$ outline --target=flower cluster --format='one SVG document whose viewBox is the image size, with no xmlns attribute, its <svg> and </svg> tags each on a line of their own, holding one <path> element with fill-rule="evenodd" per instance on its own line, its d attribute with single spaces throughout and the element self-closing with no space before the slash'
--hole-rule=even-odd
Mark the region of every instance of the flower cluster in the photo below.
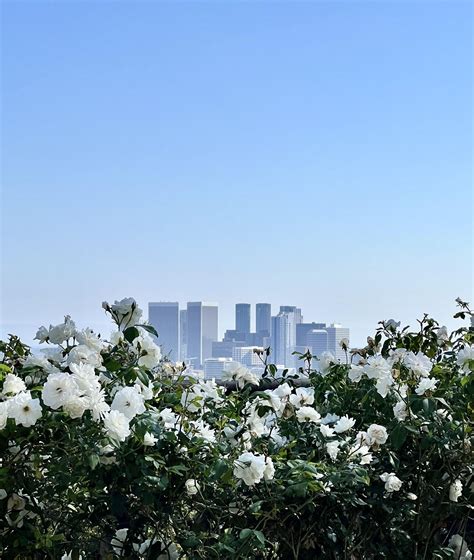
<svg viewBox="0 0 474 560">
<path fill-rule="evenodd" d="M 241 365 L 223 373 L 222 381 L 204 380 L 181 364 L 172 364 L 162 357 L 153 328 L 141 322 L 142 312 L 132 297 L 103 306 L 118 327 L 107 341 L 89 329 L 79 330 L 68 315 L 60 325 L 39 328 L 36 339 L 48 347 L 35 355 L 15 337 L 0 343 L 0 513 L 6 522 L 0 525 L 0 555 L 5 558 L 34 557 L 38 549 L 55 558 L 71 559 L 104 556 L 112 558 L 217 558 L 407 558 L 469 558 L 470 516 L 473 493 L 472 397 L 474 389 L 474 331 L 462 328 L 453 336 L 428 317 L 420 321 L 420 332 L 410 333 L 394 321 L 384 322 L 365 348 L 349 350 L 348 341 L 341 343 L 348 358 L 343 364 L 327 352 L 318 357 L 315 370 L 304 370 L 299 377 L 275 377 L 276 368 L 267 365 L 261 380 Z"/>
</svg>

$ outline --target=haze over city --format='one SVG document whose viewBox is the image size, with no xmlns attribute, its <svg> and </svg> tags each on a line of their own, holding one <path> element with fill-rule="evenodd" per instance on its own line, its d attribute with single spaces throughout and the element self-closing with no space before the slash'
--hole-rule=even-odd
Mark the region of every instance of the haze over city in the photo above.
<svg viewBox="0 0 474 560">
<path fill-rule="evenodd" d="M 472 116 L 471 3 L 198 3 L 82 3 L 35 3 L 3 3 L 2 243 L 1 338 L 14 331 L 30 343 L 39 324 L 59 323 L 67 313 L 81 326 L 89 325 L 108 336 L 112 326 L 105 317 L 100 302 L 133 296 L 145 310 L 149 301 L 215 301 L 219 303 L 219 337 L 233 326 L 236 301 L 298 306 L 311 321 L 338 322 L 351 329 L 351 344 L 360 345 L 382 319 L 393 318 L 416 327 L 415 318 L 426 312 L 453 328 L 454 298 L 472 299 Z"/>
</svg>

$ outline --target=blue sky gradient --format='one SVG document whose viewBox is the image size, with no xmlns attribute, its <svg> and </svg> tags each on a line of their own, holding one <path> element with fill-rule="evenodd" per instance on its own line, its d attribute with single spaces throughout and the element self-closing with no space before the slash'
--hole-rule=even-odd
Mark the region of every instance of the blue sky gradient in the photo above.
<svg viewBox="0 0 474 560">
<path fill-rule="evenodd" d="M 380 319 L 392 317 L 411 324 L 426 311 L 450 325 L 456 296 L 472 299 L 472 8 L 471 2 L 333 2 L 128 2 L 4 2 L 2 6 L 3 47 L 2 68 L 2 259 L 1 336 L 14 330 L 30 340 L 38 324 L 60 322 L 64 314 L 109 333 L 100 303 L 132 295 L 144 306 L 149 300 L 208 300 L 220 302 L 220 330 L 233 327 L 233 303 L 243 301 L 302 306 L 306 320 L 341 322 L 352 329 L 352 342 L 361 344 Z"/>
</svg>

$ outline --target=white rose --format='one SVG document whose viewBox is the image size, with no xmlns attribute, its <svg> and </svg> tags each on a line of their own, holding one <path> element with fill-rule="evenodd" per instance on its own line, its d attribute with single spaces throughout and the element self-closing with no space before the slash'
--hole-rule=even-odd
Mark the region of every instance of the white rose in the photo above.
<svg viewBox="0 0 474 560">
<path fill-rule="evenodd" d="M 190 479 L 186 480 L 185 485 L 186 491 L 188 495 L 192 496 L 198 493 L 200 489 L 200 486 L 198 482 L 194 479 Z"/>
<path fill-rule="evenodd" d="M 379 445 L 383 444 L 387 441 L 388 437 L 387 431 L 385 427 L 377 424 L 371 424 L 367 430 L 367 439 L 370 446 L 375 444 Z"/>
<path fill-rule="evenodd" d="M 129 421 L 127 417 L 122 413 L 117 410 L 112 410 L 106 414 L 103 421 L 104 422 L 104 426 L 109 437 L 118 441 L 124 441 L 131 433 L 129 425 Z"/>
<path fill-rule="evenodd" d="M 449 494 L 449 499 L 454 502 L 458 502 L 459 497 L 461 497 L 463 488 L 462 482 L 458 479 L 455 482 L 450 485 Z"/>
<path fill-rule="evenodd" d="M 423 395 L 428 391 L 433 391 L 436 387 L 438 380 L 431 378 L 423 377 L 420 381 L 418 385 L 415 390 L 416 394 L 421 396 Z"/>
<path fill-rule="evenodd" d="M 8 417 L 15 420 L 16 425 L 22 425 L 26 427 L 29 427 L 35 424 L 38 419 L 42 416 L 42 410 L 40 402 L 38 398 L 33 399 L 30 392 L 28 391 L 17 394 L 17 395 L 9 400 L 8 409 Z"/>
<path fill-rule="evenodd" d="M 8 416 L 8 408 L 9 404 L 8 401 L 2 401 L 4 402 L 0 402 L 0 430 L 2 430 L 6 427 Z"/>
<path fill-rule="evenodd" d="M 408 414 L 405 402 L 404 401 L 400 401 L 395 405 L 393 406 L 393 410 L 394 416 L 399 422 L 404 421 L 407 417 Z"/>
<path fill-rule="evenodd" d="M 8 373 L 4 381 L 3 388 L 3 394 L 6 395 L 10 394 L 15 395 L 21 392 L 26 390 L 26 386 L 23 380 L 19 377 L 12 373 Z"/>
<path fill-rule="evenodd" d="M 355 421 L 353 418 L 349 418 L 346 414 L 345 416 L 341 417 L 336 423 L 334 427 L 335 432 L 338 433 L 342 433 L 349 430 L 350 429 L 355 425 Z"/>
<path fill-rule="evenodd" d="M 154 446 L 158 440 L 154 435 L 149 432 L 147 432 L 144 434 L 144 438 L 143 442 L 144 446 Z"/>
<path fill-rule="evenodd" d="M 313 408 L 309 406 L 303 406 L 296 411 L 296 415 L 298 422 L 302 423 L 307 422 L 320 423 L 321 415 Z"/>
<path fill-rule="evenodd" d="M 385 483 L 385 487 L 386 491 L 390 493 L 395 491 L 399 491 L 403 483 L 394 473 L 388 473 L 386 472 L 380 475 L 380 479 Z"/>
<path fill-rule="evenodd" d="M 142 414 L 146 410 L 143 397 L 134 387 L 122 387 L 115 395 L 111 405 L 111 409 L 120 411 L 123 414 L 130 420 L 134 418 L 138 414 Z"/>
<path fill-rule="evenodd" d="M 250 452 L 245 452 L 238 457 L 234 464 L 234 476 L 237 478 L 242 479 L 247 486 L 252 486 L 261 481 L 264 476 L 267 466 L 264 456 L 254 454 Z"/>
<path fill-rule="evenodd" d="M 44 385 L 42 393 L 42 399 L 44 404 L 55 410 L 61 407 L 67 402 L 72 400 L 78 393 L 77 387 L 73 378 L 69 373 L 63 372 L 49 374 Z"/>
<path fill-rule="evenodd" d="M 328 454 L 333 461 L 336 459 L 339 452 L 339 444 L 341 444 L 337 441 L 332 441 L 326 444 L 326 450 Z"/>
</svg>

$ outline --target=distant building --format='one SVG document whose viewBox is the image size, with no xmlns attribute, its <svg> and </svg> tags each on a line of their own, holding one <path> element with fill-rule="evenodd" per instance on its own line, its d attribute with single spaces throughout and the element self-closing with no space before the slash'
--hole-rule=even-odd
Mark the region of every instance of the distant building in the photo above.
<svg viewBox="0 0 474 560">
<path fill-rule="evenodd" d="M 295 313 L 293 312 L 281 311 L 276 317 L 272 317 L 272 331 L 271 338 L 272 362 L 291 367 L 294 361 L 292 354 L 294 348 L 296 344 L 296 332 Z"/>
<path fill-rule="evenodd" d="M 261 334 L 261 336 L 267 336 L 267 337 L 271 335 L 271 304 L 267 303 L 256 303 L 256 331 L 257 335 Z"/>
<path fill-rule="evenodd" d="M 180 310 L 180 361 L 186 361 L 187 357 L 187 310 Z"/>
<path fill-rule="evenodd" d="M 188 302 L 187 307 L 187 360 L 196 368 L 202 368 L 205 360 L 212 357 L 212 342 L 217 341 L 218 331 L 218 308 L 217 304 L 205 302 Z"/>
<path fill-rule="evenodd" d="M 222 375 L 226 368 L 235 363 L 231 358 L 221 357 L 219 358 L 208 358 L 204 360 L 204 373 L 206 378 L 212 378 L 221 379 Z"/>
<path fill-rule="evenodd" d="M 234 349 L 237 344 L 233 341 L 228 341 L 222 340 L 224 341 L 214 341 L 212 344 L 212 358 L 232 358 Z"/>
<path fill-rule="evenodd" d="M 345 338 L 349 340 L 350 336 L 350 332 L 349 328 L 342 327 L 342 325 L 334 323 L 327 327 L 326 330 L 328 334 L 328 350 L 332 352 L 335 357 L 343 361 L 346 359 L 346 355 L 345 351 L 341 348 L 340 344 L 341 340 Z"/>
<path fill-rule="evenodd" d="M 312 355 L 318 357 L 324 352 L 328 350 L 328 334 L 327 330 L 323 329 L 313 329 L 307 333 L 307 345 L 310 350 Z"/>
<path fill-rule="evenodd" d="M 246 303 L 238 303 L 235 307 L 235 323 L 236 331 L 238 332 L 247 334 L 250 333 L 251 313 L 251 308 L 250 304 Z"/>
<path fill-rule="evenodd" d="M 233 350 L 233 357 L 234 361 L 238 362 L 247 367 L 260 366 L 262 365 L 262 361 L 258 354 L 253 351 L 256 349 L 253 345 L 249 347 L 245 346 L 243 347 L 235 347 Z M 258 348 L 258 349 L 263 351 L 263 348 Z"/>
<path fill-rule="evenodd" d="M 148 319 L 151 325 L 157 330 L 158 334 L 157 344 L 160 345 L 163 354 L 167 356 L 173 361 L 179 360 L 179 306 L 178 302 L 150 302 L 148 305 Z"/>
<path fill-rule="evenodd" d="M 326 323 L 317 323 L 313 322 L 311 323 L 302 323 L 296 324 L 296 345 L 303 346 L 309 345 L 307 339 L 307 335 L 311 330 L 320 329 L 326 329 Z"/>
<path fill-rule="evenodd" d="M 303 322 L 302 310 L 301 309 L 296 307 L 297 306 L 280 306 L 280 313 L 293 313 L 294 315 L 294 320 L 295 324 L 298 324 Z"/>
</svg>

